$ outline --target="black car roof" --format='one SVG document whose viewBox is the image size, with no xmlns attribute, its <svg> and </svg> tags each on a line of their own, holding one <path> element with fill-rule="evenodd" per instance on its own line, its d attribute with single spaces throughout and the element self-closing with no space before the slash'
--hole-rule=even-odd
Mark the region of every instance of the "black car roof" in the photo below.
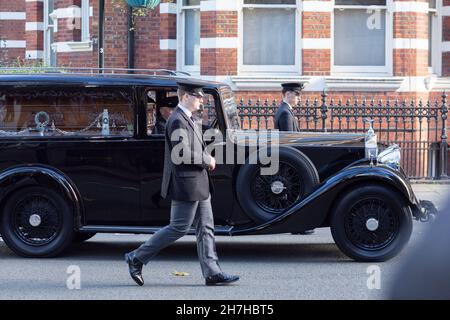
<svg viewBox="0 0 450 320">
<path fill-rule="evenodd" d="M 115 74 L 108 73 L 102 74 L 70 74 L 50 73 L 48 74 L 0 74 L 0 85 L 47 85 L 51 84 L 66 85 L 107 85 L 116 86 L 141 85 L 145 86 L 172 87 L 177 86 L 177 81 L 189 82 L 197 84 L 202 84 L 207 88 L 217 88 L 226 84 L 217 82 L 201 80 L 189 77 L 168 76 L 156 75 Z"/>
</svg>

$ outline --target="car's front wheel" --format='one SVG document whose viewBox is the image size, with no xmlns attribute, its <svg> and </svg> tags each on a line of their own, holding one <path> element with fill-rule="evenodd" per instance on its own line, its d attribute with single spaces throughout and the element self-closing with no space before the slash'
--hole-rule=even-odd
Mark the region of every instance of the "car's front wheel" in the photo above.
<svg viewBox="0 0 450 320">
<path fill-rule="evenodd" d="M 374 262 L 385 261 L 395 256 L 402 250 L 409 240 L 412 232 L 412 216 L 411 211 L 406 201 L 401 194 L 387 186 L 375 185 L 363 185 L 343 195 L 334 207 L 331 218 L 331 229 L 333 238 L 341 251 L 354 260 L 366 262 Z"/>
<path fill-rule="evenodd" d="M 319 183 L 319 175 L 314 165 L 308 157 L 300 151 L 293 148 L 279 148 L 278 160 L 274 157 L 273 161 L 278 161 L 278 170 L 270 175 L 263 175 L 261 171 L 261 166 L 257 164 L 246 164 L 242 166 L 238 174 L 236 182 L 236 195 L 240 204 L 248 216 L 258 223 L 269 221 L 280 215 L 296 203 L 303 197 L 313 191 Z"/>
<path fill-rule="evenodd" d="M 66 200 L 57 192 L 50 189 L 39 187 L 27 187 L 12 194 L 7 201 L 1 216 L 0 231 L 7 246 L 16 253 L 25 257 L 49 257 L 56 256 L 68 247 L 72 242 L 74 234 L 73 229 L 73 218 L 72 211 Z"/>
</svg>

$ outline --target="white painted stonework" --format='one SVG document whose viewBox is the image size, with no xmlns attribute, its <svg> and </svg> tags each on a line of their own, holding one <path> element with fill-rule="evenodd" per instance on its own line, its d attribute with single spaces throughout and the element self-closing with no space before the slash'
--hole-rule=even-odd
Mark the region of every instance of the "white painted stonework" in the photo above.
<svg viewBox="0 0 450 320">
<path fill-rule="evenodd" d="M 210 0 L 206 1 L 201 1 L 200 4 L 200 10 L 203 11 L 237 11 L 238 9 L 238 0 Z"/>
<path fill-rule="evenodd" d="M 200 47 L 206 49 L 227 48 L 238 48 L 238 42 L 239 44 L 238 38 L 231 38 L 219 37 L 217 38 L 201 38 L 200 41 Z"/>
<path fill-rule="evenodd" d="M 3 48 L 26 48 L 26 41 L 24 40 L 10 40 L 0 39 L 0 49 Z"/>
<path fill-rule="evenodd" d="M 64 52 L 68 53 L 75 52 L 79 52 L 92 51 L 93 49 L 92 43 L 91 41 L 87 41 L 85 42 L 57 42 L 52 44 L 52 49 L 56 51 L 57 52 L 64 53 Z"/>
<path fill-rule="evenodd" d="M 332 39 L 328 38 L 303 38 L 302 41 L 302 49 L 331 49 L 333 45 Z"/>
<path fill-rule="evenodd" d="M 160 50 L 176 50 L 177 48 L 177 40 L 175 39 L 160 39 Z"/>
<path fill-rule="evenodd" d="M 25 20 L 26 18 L 26 12 L 0 12 L 0 20 Z"/>
<path fill-rule="evenodd" d="M 159 6 L 160 14 L 177 14 L 177 4 L 175 3 L 161 3 Z"/>
<path fill-rule="evenodd" d="M 25 25 L 25 31 L 43 31 L 44 29 L 44 23 L 42 22 L 26 22 Z"/>
<path fill-rule="evenodd" d="M 428 44 L 428 39 L 421 39 L 399 38 L 395 38 L 394 41 L 393 45 L 393 49 L 415 49 L 428 50 L 429 42 Z"/>
<path fill-rule="evenodd" d="M 44 57 L 44 51 L 42 50 L 26 50 L 25 57 L 27 59 L 43 59 Z"/>
</svg>

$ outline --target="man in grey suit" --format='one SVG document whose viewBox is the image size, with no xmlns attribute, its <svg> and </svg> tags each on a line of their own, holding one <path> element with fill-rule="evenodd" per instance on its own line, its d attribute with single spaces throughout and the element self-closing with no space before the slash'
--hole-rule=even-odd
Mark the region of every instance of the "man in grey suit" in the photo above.
<svg viewBox="0 0 450 320">
<path fill-rule="evenodd" d="M 293 111 L 293 107 L 297 105 L 299 101 L 300 92 L 303 88 L 303 84 L 299 83 L 283 83 L 282 86 L 283 102 L 279 107 L 276 113 L 275 118 L 275 129 L 282 131 L 293 131 L 298 132 L 299 130 L 297 118 L 295 116 Z"/>
<path fill-rule="evenodd" d="M 291 131 L 298 132 L 299 130 L 298 121 L 294 113 L 293 107 L 297 105 L 299 101 L 299 97 L 302 89 L 303 89 L 303 84 L 299 83 L 283 83 L 282 86 L 283 102 L 279 107 L 275 115 L 275 129 L 278 129 L 280 131 Z M 299 233 L 305 235 L 314 233 L 314 230 L 306 230 Z"/>
<path fill-rule="evenodd" d="M 141 286 L 145 283 L 142 274 L 142 267 L 150 261 L 161 250 L 188 233 L 192 225 L 195 226 L 197 241 L 197 251 L 206 285 L 228 284 L 239 280 L 238 276 L 230 275 L 223 273 L 218 263 L 218 257 L 216 252 L 214 232 L 214 223 L 211 202 L 211 195 L 213 188 L 209 172 L 215 169 L 216 163 L 215 159 L 207 153 L 202 133 L 195 122 L 192 113 L 199 110 L 204 95 L 201 85 L 191 83 L 179 82 L 178 87 L 179 104 L 167 121 L 165 136 L 165 157 L 161 196 L 171 198 L 170 224 L 156 232 L 150 239 L 135 250 L 125 255 L 125 259 L 129 266 L 130 275 L 137 284 Z"/>
</svg>

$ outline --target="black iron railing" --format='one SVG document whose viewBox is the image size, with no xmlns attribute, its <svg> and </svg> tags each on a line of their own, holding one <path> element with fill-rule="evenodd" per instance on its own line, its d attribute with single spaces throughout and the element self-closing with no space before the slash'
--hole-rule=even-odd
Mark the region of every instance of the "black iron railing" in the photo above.
<svg viewBox="0 0 450 320">
<path fill-rule="evenodd" d="M 327 94 L 323 93 L 319 99 L 308 99 L 301 101 L 294 109 L 299 122 L 299 126 L 302 131 L 324 132 L 366 133 L 369 125 L 363 120 L 367 118 L 374 120 L 373 126 L 378 136 L 379 142 L 384 145 L 396 143 L 402 148 L 402 166 L 410 178 L 417 179 L 448 179 L 450 174 L 447 119 L 448 111 L 447 96 L 444 92 L 439 101 L 431 101 L 423 102 L 391 100 L 384 101 L 364 100 L 339 100 L 327 99 Z M 251 100 L 245 101 L 241 100 L 238 105 L 242 129 L 273 129 L 274 117 L 279 104 L 276 100 L 272 101 Z"/>
</svg>

